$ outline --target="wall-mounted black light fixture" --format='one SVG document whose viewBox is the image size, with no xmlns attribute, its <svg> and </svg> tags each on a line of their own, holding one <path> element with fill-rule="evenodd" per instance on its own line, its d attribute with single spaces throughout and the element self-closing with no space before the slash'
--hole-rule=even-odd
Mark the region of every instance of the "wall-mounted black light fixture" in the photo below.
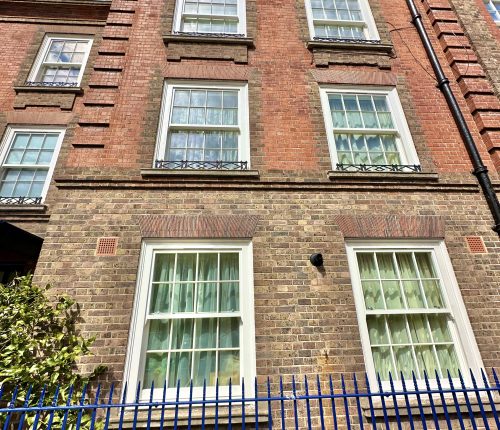
<svg viewBox="0 0 500 430">
<path fill-rule="evenodd" d="M 320 267 L 323 266 L 323 257 L 321 253 L 315 253 L 311 255 L 309 259 L 310 259 L 311 264 L 316 267 Z"/>
</svg>

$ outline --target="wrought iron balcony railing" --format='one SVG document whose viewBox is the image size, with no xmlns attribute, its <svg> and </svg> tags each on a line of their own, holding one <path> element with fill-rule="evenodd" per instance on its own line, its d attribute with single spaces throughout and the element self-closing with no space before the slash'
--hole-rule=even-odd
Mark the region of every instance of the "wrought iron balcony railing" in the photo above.
<svg viewBox="0 0 500 430">
<path fill-rule="evenodd" d="M 190 160 L 170 161 L 172 160 L 155 160 L 155 167 L 159 169 L 173 169 L 177 170 L 182 169 L 196 169 L 219 170 L 248 170 L 248 161 L 212 161 Z"/>
<path fill-rule="evenodd" d="M 27 197 L 23 196 L 13 197 L 0 196 L 0 204 L 19 205 L 36 205 L 41 204 L 42 198 L 40 197 Z"/>
<path fill-rule="evenodd" d="M 344 38 L 330 37 L 323 37 L 317 36 L 313 38 L 314 41 L 323 42 L 338 42 L 342 43 L 361 44 L 375 44 L 373 45 L 381 44 L 381 40 L 361 39 Z"/>
<path fill-rule="evenodd" d="M 191 32 L 175 31 L 171 33 L 178 36 L 199 37 L 222 38 L 243 38 L 247 37 L 243 34 L 235 33 L 222 33 L 200 32 Z"/>
<path fill-rule="evenodd" d="M 409 172 L 418 173 L 422 171 L 420 165 L 398 165 L 394 164 L 390 165 L 379 165 L 357 164 L 350 164 L 336 163 L 336 171 L 357 172 Z"/>
<path fill-rule="evenodd" d="M 63 82 L 52 82 L 30 81 L 26 81 L 24 86 L 35 87 L 41 87 L 62 88 L 77 88 L 79 83 L 75 82 L 71 82 L 67 83 Z"/>
</svg>

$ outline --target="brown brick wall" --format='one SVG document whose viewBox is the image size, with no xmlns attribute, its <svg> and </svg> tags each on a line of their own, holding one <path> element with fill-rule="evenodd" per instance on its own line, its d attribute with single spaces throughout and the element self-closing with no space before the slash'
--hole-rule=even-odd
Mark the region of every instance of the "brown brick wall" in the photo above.
<svg viewBox="0 0 500 430">
<path fill-rule="evenodd" d="M 417 219 L 427 232 L 416 235 L 437 237 L 443 234 L 485 366 L 495 366 L 499 358 L 500 322 L 497 305 L 499 240 L 490 229 L 490 216 L 478 192 L 472 190 L 443 193 L 398 190 L 395 186 L 392 192 L 374 190 L 368 193 L 359 187 L 346 191 L 304 188 L 284 192 L 269 186 L 267 190 L 224 190 L 217 188 L 202 191 L 190 190 L 188 183 L 185 190 L 128 190 L 123 187 L 105 188 L 89 193 L 82 189 L 63 189 L 66 200 L 55 205 L 37 270 L 38 282 L 53 282 L 58 290 L 70 293 L 82 306 L 82 332 L 98 336 L 93 349 L 95 356 L 85 363 L 103 363 L 110 366 L 109 379 L 120 380 L 125 358 L 141 243 L 140 217 L 171 217 L 183 213 L 186 219 L 214 215 L 222 220 L 224 216 L 260 217 L 253 236 L 257 365 L 259 375 L 363 372 L 364 365 L 342 231 L 338 220 L 348 218 L 353 211 L 364 220 L 388 219 L 412 229 Z M 117 256 L 95 257 L 97 239 L 102 236 L 118 237 Z M 483 236 L 488 254 L 470 254 L 465 239 L 469 235 Z M 325 272 L 319 272 L 309 264 L 308 257 L 312 252 L 322 252 Z"/>
</svg>

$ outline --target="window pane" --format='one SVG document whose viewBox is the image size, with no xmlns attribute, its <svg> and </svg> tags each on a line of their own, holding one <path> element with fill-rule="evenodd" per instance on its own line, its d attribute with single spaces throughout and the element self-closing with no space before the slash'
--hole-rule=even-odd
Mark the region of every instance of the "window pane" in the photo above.
<svg viewBox="0 0 500 430">
<path fill-rule="evenodd" d="M 222 92 L 220 91 L 208 91 L 207 94 L 207 106 L 210 107 L 218 108 L 222 108 Z"/>
<path fill-rule="evenodd" d="M 385 323 L 385 318 L 382 316 L 371 316 L 371 315 L 367 317 L 367 324 L 369 332 L 370 341 L 372 345 L 384 345 L 389 344 L 389 340 L 387 335 L 387 331 Z"/>
<path fill-rule="evenodd" d="M 217 347 L 217 319 L 212 318 L 210 319 L 205 319 L 197 320 L 196 324 L 195 347 L 200 349 L 215 348 Z"/>
<path fill-rule="evenodd" d="M 443 308 L 444 305 L 441 294 L 441 290 L 439 281 L 429 280 L 425 280 L 422 282 L 425 293 L 429 309 L 430 308 Z"/>
<path fill-rule="evenodd" d="M 413 357 L 412 350 L 410 347 L 395 347 L 394 350 L 395 357 L 397 368 L 397 374 L 392 376 L 395 379 L 400 379 L 402 372 L 405 379 L 409 379 L 412 378 L 412 371 L 416 372 L 417 370 L 416 364 Z"/>
<path fill-rule="evenodd" d="M 410 315 L 408 318 L 409 328 L 410 326 L 410 331 L 413 343 L 430 343 L 431 341 L 430 333 L 427 324 L 427 320 L 425 316 L 421 315 Z"/>
<path fill-rule="evenodd" d="M 174 100 L 173 102 L 174 106 L 189 107 L 190 93 L 188 90 L 176 90 L 178 89 L 174 90 Z"/>
<path fill-rule="evenodd" d="M 171 284 L 153 284 L 152 287 L 150 303 L 150 314 L 161 313 L 166 313 L 170 312 L 172 288 Z"/>
<path fill-rule="evenodd" d="M 387 309 L 403 309 L 404 307 L 403 301 L 401 295 L 399 283 L 398 281 L 382 281 L 382 285 Z"/>
<path fill-rule="evenodd" d="M 223 103 L 224 109 L 231 108 L 237 108 L 238 106 L 238 95 L 237 91 L 224 91 L 223 96 Z"/>
<path fill-rule="evenodd" d="M 198 274 L 198 280 L 201 281 L 218 280 L 218 253 L 199 253 Z"/>
<path fill-rule="evenodd" d="M 437 359 L 432 346 L 419 346 L 415 348 L 415 352 L 417 359 L 418 366 L 420 370 L 420 378 L 424 379 L 424 370 L 430 379 L 435 379 L 435 371 L 439 371 Z"/>
<path fill-rule="evenodd" d="M 185 148 L 187 145 L 187 140 L 188 134 L 185 132 L 179 131 L 175 131 L 177 132 L 172 132 L 170 135 L 170 147 L 173 148 Z"/>
<path fill-rule="evenodd" d="M 219 344 L 220 348 L 239 348 L 239 318 L 221 318 L 220 321 Z"/>
<path fill-rule="evenodd" d="M 175 254 L 156 254 L 155 258 L 155 262 L 153 280 L 155 282 L 172 282 L 174 278 L 174 274 Z"/>
<path fill-rule="evenodd" d="M 450 342 L 452 341 L 450 333 L 448 327 L 448 323 L 447 316 L 435 315 L 437 316 L 429 316 L 429 321 L 433 338 L 435 342 Z"/>
<path fill-rule="evenodd" d="M 150 325 L 148 343 L 147 350 L 168 350 L 169 348 L 170 326 L 169 322 L 166 320 L 151 320 Z"/>
<path fill-rule="evenodd" d="M 194 283 L 185 283 L 181 284 L 174 284 L 173 303 L 173 312 L 175 313 L 192 312 L 194 308 Z"/>
<path fill-rule="evenodd" d="M 188 108 L 174 107 L 172 110 L 172 114 L 171 123 L 176 124 L 188 124 L 188 118 L 189 110 Z"/>
<path fill-rule="evenodd" d="M 201 351 L 194 353 L 194 363 L 193 386 L 200 387 L 204 385 L 205 382 L 207 386 L 214 386 L 216 383 L 216 351 Z"/>
<path fill-rule="evenodd" d="M 425 304 L 421 293 L 420 286 L 418 281 L 402 281 L 403 287 L 405 294 L 407 302 L 409 308 L 425 308 Z"/>
<path fill-rule="evenodd" d="M 194 281 L 195 272 L 196 264 L 196 253 L 181 253 L 177 255 L 177 264 L 175 280 L 178 281 Z"/>
<path fill-rule="evenodd" d="M 172 349 L 193 349 L 193 320 L 187 319 L 180 319 L 178 320 L 173 320 L 172 322 L 173 326 L 172 331 Z"/>
<path fill-rule="evenodd" d="M 240 366 L 239 351 L 221 351 L 219 354 L 219 381 L 220 385 L 229 385 L 230 380 L 233 385 L 239 385 L 240 381 Z"/>
<path fill-rule="evenodd" d="M 221 280 L 239 280 L 239 253 L 220 253 L 220 268 L 221 272 L 220 277 Z"/>
<path fill-rule="evenodd" d="M 24 150 L 20 149 L 22 150 L 11 149 L 8 155 L 6 160 L 6 164 L 20 164 L 24 153 Z"/>
<path fill-rule="evenodd" d="M 392 359 L 391 354 L 390 347 L 373 347 L 372 352 L 375 368 L 376 373 L 380 374 L 380 378 L 383 380 L 389 380 L 389 371 L 394 376 L 394 368 Z"/>
<path fill-rule="evenodd" d="M 362 281 L 362 285 L 364 296 L 366 309 L 372 310 L 377 309 L 384 309 L 384 305 L 382 296 L 381 292 L 380 281 Z"/>
<path fill-rule="evenodd" d="M 396 279 L 397 275 L 395 267 L 392 253 L 376 253 L 377 259 L 378 267 L 380 274 L 380 279 Z"/>
<path fill-rule="evenodd" d="M 204 107 L 206 104 L 206 91 L 202 90 L 192 90 L 191 93 L 190 106 L 193 107 Z"/>
<path fill-rule="evenodd" d="M 179 382 L 181 387 L 185 387 L 189 386 L 191 377 L 190 373 L 191 363 L 191 352 L 172 352 L 170 355 L 168 385 L 171 388 L 176 387 Z"/>
<path fill-rule="evenodd" d="M 406 344 L 410 343 L 409 335 L 408 334 L 406 324 L 406 318 L 403 316 L 389 316 L 388 321 L 390 329 L 391 337 L 392 344 Z"/>
<path fill-rule="evenodd" d="M 217 312 L 217 283 L 202 283 L 198 285 L 197 310 L 199 312 Z"/>
<path fill-rule="evenodd" d="M 167 366 L 167 354 L 151 353 L 146 353 L 146 359 L 144 375 L 144 387 L 150 388 L 154 382 L 154 387 L 163 387 L 165 383 L 165 378 Z"/>
<path fill-rule="evenodd" d="M 225 282 L 221 284 L 220 299 L 220 312 L 235 312 L 239 311 L 239 282 Z"/>
<path fill-rule="evenodd" d="M 357 253 L 357 258 L 359 269 L 361 279 L 378 279 L 378 275 L 375 263 L 374 254 L 372 253 Z"/>
<path fill-rule="evenodd" d="M 436 345 L 437 354 L 441 368 L 443 373 L 442 377 L 447 377 L 447 373 L 449 370 L 450 375 L 455 378 L 459 376 L 458 374 L 459 364 L 454 345 Z"/>
<path fill-rule="evenodd" d="M 420 274 L 421 278 L 435 278 L 437 277 L 431 257 L 430 253 L 415 253 L 415 256 Z"/>
</svg>

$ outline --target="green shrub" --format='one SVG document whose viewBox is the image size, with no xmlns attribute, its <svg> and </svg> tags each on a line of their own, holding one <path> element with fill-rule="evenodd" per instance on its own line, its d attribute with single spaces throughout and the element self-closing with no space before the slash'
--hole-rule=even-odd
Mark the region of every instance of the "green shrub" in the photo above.
<svg viewBox="0 0 500 430">
<path fill-rule="evenodd" d="M 89 354 L 94 338 L 85 339 L 77 332 L 76 325 L 79 315 L 79 308 L 72 299 L 64 296 L 54 298 L 48 295 L 50 285 L 43 287 L 33 284 L 31 276 L 17 277 L 10 283 L 0 285 L 0 383 L 4 388 L 3 404 L 10 399 L 16 386 L 18 390 L 16 406 L 20 406 L 25 400 L 31 386 L 31 395 L 28 400 L 29 405 L 37 404 L 41 392 L 45 389 L 46 397 L 45 405 L 53 400 L 57 387 L 61 387 L 58 398 L 58 405 L 67 402 L 68 388 L 72 384 L 75 388 L 74 400 L 83 387 L 106 369 L 99 365 L 90 375 L 81 375 L 77 368 L 77 362 L 80 358 Z M 68 418 L 68 429 L 73 428 L 78 414 L 72 412 Z M 38 427 L 43 429 L 48 420 L 48 414 L 42 414 Z M 60 421 L 63 414 L 57 413 L 53 418 L 53 425 Z M 27 424 L 32 423 L 34 414 L 29 414 L 26 418 Z M 89 416 L 87 412 L 83 418 L 82 424 L 89 423 Z"/>
</svg>

